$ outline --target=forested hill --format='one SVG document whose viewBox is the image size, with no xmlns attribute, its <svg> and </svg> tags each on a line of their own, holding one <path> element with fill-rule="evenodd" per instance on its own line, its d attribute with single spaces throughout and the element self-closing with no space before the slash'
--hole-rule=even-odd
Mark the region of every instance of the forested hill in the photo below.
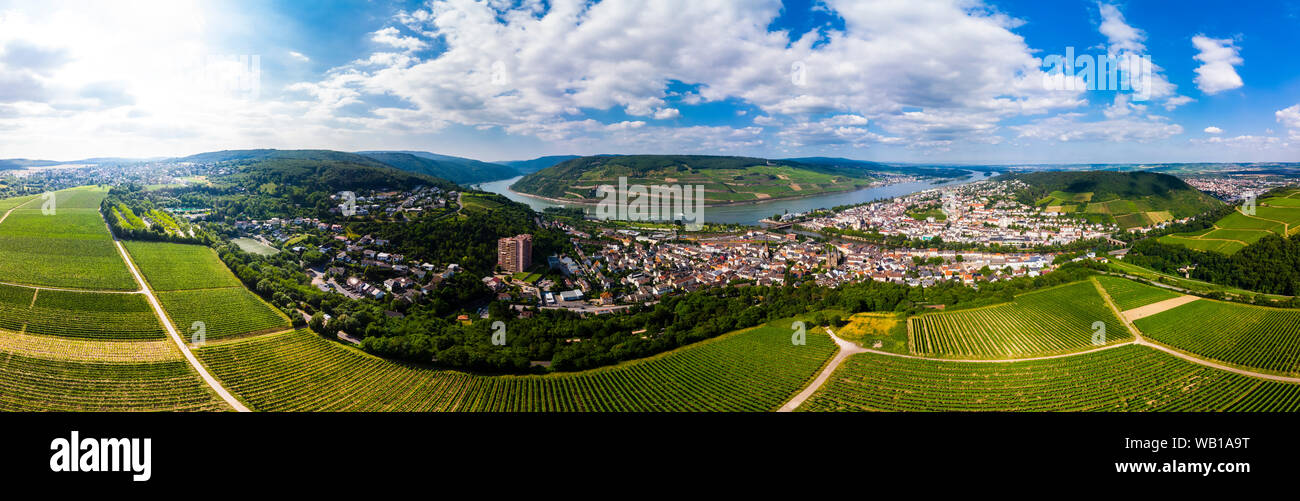
<svg viewBox="0 0 1300 501">
<path fill-rule="evenodd" d="M 562 162 L 524 177 L 511 187 L 517 191 L 551 198 L 594 199 L 596 186 L 604 184 L 617 184 L 619 177 L 626 177 L 629 183 L 648 184 L 704 184 L 708 203 L 745 202 L 856 189 L 868 185 L 874 178 L 873 172 L 857 167 L 806 163 L 750 157 L 689 155 L 602 155 L 582 157 Z"/>
<path fill-rule="evenodd" d="M 1025 204 L 1039 206 L 1049 211 L 1079 214 L 1093 222 L 1116 224 L 1126 229 L 1144 227 L 1197 215 L 1222 207 L 1222 202 L 1192 187 L 1179 178 L 1167 174 L 1148 172 L 1081 171 L 1044 171 L 1038 172 L 1004 174 L 994 180 L 1020 180 L 1029 186 L 1017 194 L 1018 200 Z"/>
<path fill-rule="evenodd" d="M 1093 193 L 1093 201 L 1121 198 L 1137 198 L 1147 196 L 1162 196 L 1181 191 L 1198 192 L 1182 180 L 1172 175 L 1148 172 L 1078 171 L 1040 171 L 1042 172 L 1012 173 L 1001 175 L 996 180 L 1019 180 L 1029 185 L 1031 194 L 1036 195 L 1040 198 L 1056 191 L 1071 193 Z"/>
<path fill-rule="evenodd" d="M 465 185 L 510 178 L 519 174 L 512 166 L 484 162 L 472 159 L 415 151 L 364 151 L 357 153 L 405 171 L 438 177 Z"/>
<path fill-rule="evenodd" d="M 327 150 L 236 150 L 205 153 L 177 160 L 215 164 L 230 171 L 220 178 L 222 182 L 259 190 L 277 190 L 284 185 L 308 191 L 334 192 L 348 190 L 414 187 L 419 185 L 434 186 L 450 190 L 460 189 L 458 185 L 446 179 L 400 170 L 382 162 L 363 155 Z"/>
<path fill-rule="evenodd" d="M 575 155 L 559 155 L 557 156 L 545 156 L 530 160 L 506 161 L 500 161 L 496 163 L 508 166 L 514 168 L 519 174 L 526 174 L 535 172 L 555 165 L 562 162 L 582 157 Z"/>
<path fill-rule="evenodd" d="M 833 157 L 802 157 L 785 159 L 782 161 L 811 165 L 860 169 L 868 171 L 892 173 L 926 177 L 949 178 L 957 178 L 968 176 L 971 169 L 948 167 L 913 166 L 891 165 L 877 162 Z"/>
</svg>

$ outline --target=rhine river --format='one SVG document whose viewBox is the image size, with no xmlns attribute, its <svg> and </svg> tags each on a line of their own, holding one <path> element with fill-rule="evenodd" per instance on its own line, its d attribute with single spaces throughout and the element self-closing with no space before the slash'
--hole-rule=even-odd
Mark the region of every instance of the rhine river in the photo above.
<svg viewBox="0 0 1300 501">
<path fill-rule="evenodd" d="M 704 220 L 710 223 L 729 223 L 758 226 L 760 220 L 785 212 L 798 213 L 844 205 L 851 205 L 907 195 L 938 187 L 958 185 L 987 179 L 997 174 L 969 171 L 972 177 L 958 181 L 936 181 L 932 180 L 900 183 L 886 186 L 794 199 L 768 201 L 751 204 L 708 207 L 704 209 Z M 526 196 L 510 191 L 508 187 L 519 180 L 519 177 L 478 184 L 477 189 L 500 194 L 512 200 L 526 204 L 538 211 L 551 207 L 572 206 L 593 209 L 589 206 L 562 204 Z"/>
</svg>

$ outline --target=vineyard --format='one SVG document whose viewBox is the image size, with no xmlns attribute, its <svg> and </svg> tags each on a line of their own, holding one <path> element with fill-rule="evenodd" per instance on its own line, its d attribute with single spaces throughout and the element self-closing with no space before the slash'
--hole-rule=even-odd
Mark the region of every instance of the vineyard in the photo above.
<svg viewBox="0 0 1300 501">
<path fill-rule="evenodd" d="M 1105 322 L 1105 343 L 1124 341 L 1132 337 L 1105 303 L 1093 282 L 1083 281 L 1050 289 L 1023 294 L 1010 303 L 976 309 L 920 315 L 909 319 L 909 342 L 915 354 L 936 357 L 979 359 L 1016 358 L 1064 352 L 1093 347 L 1094 323 L 1098 321 Z"/>
<path fill-rule="evenodd" d="M 184 361 L 149 363 L 91 363 L 33 358 L 10 352 L 0 352 L 0 411 L 100 411 L 107 412 L 130 411 L 204 411 L 227 410 L 226 405 L 212 393 Z"/>
<path fill-rule="evenodd" d="M 1147 347 L 1130 345 L 1049 360 L 989 363 L 924 360 L 866 353 L 850 357 L 821 389 L 798 410 L 805 411 L 1292 411 L 1300 410 L 1300 385 L 1263 380 L 1194 364 Z"/>
<path fill-rule="evenodd" d="M 1098 280 L 1115 303 L 1119 310 L 1124 311 L 1170 299 L 1178 298 L 1180 294 L 1161 288 L 1147 285 L 1123 278 L 1108 276 L 1098 276 Z"/>
<path fill-rule="evenodd" d="M 92 186 L 83 186 L 59 191 L 55 193 L 55 206 L 58 210 L 67 209 L 100 209 L 102 202 L 110 189 Z M 32 204 L 34 205 L 27 208 L 34 208 L 36 204 Z"/>
<path fill-rule="evenodd" d="M 806 346 L 793 346 L 788 321 L 730 334 L 655 357 L 582 373 L 541 376 L 482 376 L 410 366 L 386 361 L 301 330 L 202 347 L 197 353 L 218 379 L 258 411 L 535 411 L 558 412 L 585 411 L 628 412 L 651 411 L 768 411 L 777 408 L 811 379 L 837 350 L 827 335 L 809 332 Z"/>
<path fill-rule="evenodd" d="M 1300 373 L 1300 311 L 1237 304 L 1202 299 L 1135 321 L 1136 325 L 1146 337 L 1194 354 L 1228 363 L 1275 372 L 1294 374 Z"/>
<path fill-rule="evenodd" d="M 36 335 L 29 335 L 0 330 L 0 353 L 12 353 L 34 358 L 86 362 L 146 362 L 179 360 L 183 357 L 171 340 L 121 342 L 75 339 Z"/>
<path fill-rule="evenodd" d="M 290 321 L 286 316 L 243 287 L 157 292 L 156 296 L 181 333 L 190 332 L 195 322 L 204 322 L 206 339 L 211 340 L 254 333 L 261 333 L 290 328 Z"/>
<path fill-rule="evenodd" d="M 214 250 L 205 246 L 143 241 L 124 241 L 123 244 L 127 249 L 139 271 L 143 274 L 154 291 L 165 291 L 233 287 L 242 287 L 241 283 L 217 256 Z"/>
<path fill-rule="evenodd" d="M 37 198 L 39 198 L 33 195 L 31 196 L 26 196 L 2 199 L 0 199 L 0 217 L 10 210 L 21 206 Z"/>
<path fill-rule="evenodd" d="M 13 286 L 0 285 L 0 329 L 43 335 L 108 340 L 136 340 L 163 339 L 166 334 L 143 295 L 45 290 Z"/>
<path fill-rule="evenodd" d="M 114 245 L 106 226 L 96 209 L 64 208 L 49 216 L 30 206 L 15 210 L 0 225 L 0 282 L 18 283 L 54 287 L 99 290 L 135 290 L 136 285 Z"/>
</svg>

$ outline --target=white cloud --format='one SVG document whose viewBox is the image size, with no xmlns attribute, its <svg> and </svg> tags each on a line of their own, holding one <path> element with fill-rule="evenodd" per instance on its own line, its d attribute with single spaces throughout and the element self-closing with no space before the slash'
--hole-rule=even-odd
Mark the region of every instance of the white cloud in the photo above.
<svg viewBox="0 0 1300 501">
<path fill-rule="evenodd" d="M 1213 94 L 1242 87 L 1243 82 L 1234 67 L 1242 64 L 1243 60 L 1239 55 L 1239 48 L 1234 45 L 1233 39 L 1213 39 L 1200 34 L 1192 38 L 1193 44 L 1200 53 L 1193 57 L 1203 64 L 1194 70 L 1197 75 L 1194 80 L 1200 90 L 1207 94 Z"/>
<path fill-rule="evenodd" d="M 1277 137 L 1268 136 L 1240 135 L 1235 137 L 1211 137 L 1204 139 L 1194 139 L 1193 142 L 1243 148 L 1265 148 L 1280 145 L 1282 140 Z"/>
<path fill-rule="evenodd" d="M 1117 6 L 1098 2 L 1098 7 L 1103 20 L 1098 30 L 1107 37 L 1109 44 L 1108 53 L 1117 54 L 1124 52 L 1142 53 L 1146 51 L 1143 43 L 1146 37 L 1142 31 L 1130 26 Z"/>
<path fill-rule="evenodd" d="M 1204 132 L 1208 134 L 1220 134 L 1224 131 L 1220 128 L 1215 126 L 1209 126 L 1204 129 Z"/>
<path fill-rule="evenodd" d="M 310 61 L 309 57 L 299 52 L 290 50 L 288 53 L 290 57 L 294 59 L 299 61 L 306 62 Z"/>
<path fill-rule="evenodd" d="M 1171 111 L 1184 104 L 1185 104 L 1195 101 L 1191 97 L 1178 95 L 1180 96 L 1174 96 L 1166 100 L 1163 106 L 1166 111 Z"/>
<path fill-rule="evenodd" d="M 1145 143 L 1168 138 L 1183 132 L 1183 128 L 1177 124 L 1170 123 L 1163 117 L 1151 115 L 1144 117 L 1126 117 L 1090 122 L 1083 122 L 1079 120 L 1083 115 L 1075 113 L 1067 113 L 1036 121 L 1023 125 L 1010 127 L 1019 133 L 1018 137 L 1022 138 L 1061 142 L 1086 141 L 1131 142 Z"/>
<path fill-rule="evenodd" d="M 1300 103 L 1275 112 L 1276 121 L 1291 129 L 1300 129 Z"/>
<path fill-rule="evenodd" d="M 792 40 L 784 33 L 769 33 L 766 28 L 782 9 L 779 0 L 740 2 L 661 1 L 652 3 L 559 1 L 543 12 L 532 2 L 511 9 L 500 4 L 449 0 L 431 2 L 428 8 L 398 16 L 397 22 L 414 35 L 402 38 L 392 26 L 373 34 L 376 40 L 408 51 L 436 39 L 447 50 L 426 60 L 399 59 L 390 53 L 372 55 L 331 71 L 329 78 L 295 87 L 313 94 L 322 113 L 370 95 L 395 96 L 411 103 L 423 122 L 498 126 L 515 133 L 544 130 L 548 137 L 606 133 L 599 129 L 561 126 L 588 109 L 620 109 L 627 115 L 665 120 L 681 116 L 672 99 L 688 105 L 734 98 L 759 108 L 768 118 L 754 120 L 756 125 L 779 117 L 789 125 L 823 126 L 814 116 L 851 115 L 873 120 L 918 144 L 957 140 L 988 141 L 1002 119 L 1082 106 L 1081 92 L 1044 91 L 1040 62 L 1013 28 L 1021 23 L 971 0 L 950 0 L 921 4 L 833 1 L 826 5 L 845 19 L 845 31 L 830 33 L 824 43 L 813 49 L 814 33 Z M 666 91 L 670 80 L 699 86 L 681 95 Z M 799 83 L 792 78 L 791 69 L 798 62 L 806 71 Z M 680 33 L 710 33 L 710 37 L 682 37 Z"/>
<path fill-rule="evenodd" d="M 656 119 L 662 120 L 679 118 L 681 114 L 679 110 L 675 108 L 663 108 L 656 111 L 653 116 Z"/>
<path fill-rule="evenodd" d="M 422 49 L 428 46 L 427 43 L 415 37 L 407 36 L 402 36 L 397 28 L 392 27 L 388 27 L 372 33 L 371 40 L 377 43 L 383 44 L 408 51 L 412 51 Z"/>
<path fill-rule="evenodd" d="M 1128 24 L 1121 11 L 1116 5 L 1098 2 L 1098 6 L 1102 21 L 1098 28 L 1101 33 L 1107 37 L 1107 54 L 1126 61 L 1133 57 L 1145 62 L 1150 60 L 1144 44 L 1146 37 L 1145 32 Z M 1131 88 L 1140 89 L 1146 86 L 1143 93 L 1152 99 L 1163 100 L 1166 110 L 1172 110 L 1192 100 L 1176 94 L 1177 86 L 1169 81 L 1163 72 L 1163 68 L 1151 61 L 1150 78 L 1145 80 L 1138 72 L 1129 75 Z"/>
</svg>

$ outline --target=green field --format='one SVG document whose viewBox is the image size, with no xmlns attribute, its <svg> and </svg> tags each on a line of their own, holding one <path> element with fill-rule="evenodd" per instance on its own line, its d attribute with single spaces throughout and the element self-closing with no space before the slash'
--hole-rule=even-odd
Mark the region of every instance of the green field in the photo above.
<svg viewBox="0 0 1300 501">
<path fill-rule="evenodd" d="M 203 347 L 197 354 L 226 387 L 259 411 L 534 411 L 557 412 L 590 411 L 623 412 L 666 411 L 769 411 L 778 408 L 811 380 L 837 349 L 827 335 L 809 331 L 806 346 L 793 346 L 788 321 L 730 334 L 654 357 L 581 373 L 540 376 L 485 376 L 416 367 L 383 360 L 304 331 L 256 337 Z"/>
<path fill-rule="evenodd" d="M 987 307 L 949 312 L 923 314 L 909 319 L 909 340 L 914 354 L 935 357 L 984 359 L 1025 357 L 1092 348 L 1093 322 L 1104 321 L 1107 344 L 1131 339 L 1131 334 L 1120 322 L 1105 303 L 1092 281 L 1082 281 L 1050 289 L 1019 295 L 1013 302 Z"/>
<path fill-rule="evenodd" d="M 231 239 L 239 248 L 245 252 L 265 256 L 274 255 L 280 251 L 255 239 L 243 237 Z"/>
<path fill-rule="evenodd" d="M 13 210 L 0 226 L 0 282 L 16 283 L 52 287 L 97 290 L 135 290 L 137 286 L 113 243 L 111 236 L 97 209 L 79 207 L 102 199 L 104 193 L 81 189 L 58 192 L 58 200 L 67 205 L 59 205 L 53 214 L 45 215 L 39 207 L 39 198 L 23 208 Z"/>
<path fill-rule="evenodd" d="M 1126 274 L 1154 282 L 1174 286 L 1200 294 L 1208 294 L 1216 292 L 1228 295 L 1246 298 L 1256 298 L 1259 293 L 1244 290 L 1193 279 L 1189 279 L 1179 276 L 1159 272 L 1121 261 L 1112 261 L 1108 264 L 1114 271 Z M 1263 295 L 1271 300 L 1287 300 L 1288 296 L 1265 294 Z"/>
<path fill-rule="evenodd" d="M 1280 373 L 1300 374 L 1300 310 L 1270 308 L 1201 299 L 1139 320 L 1134 323 L 1145 336 L 1173 347 L 1208 358 L 1242 366 Z"/>
<path fill-rule="evenodd" d="M 933 217 L 937 221 L 946 221 L 946 214 L 940 208 L 933 208 L 935 209 L 911 211 L 906 213 L 910 218 L 920 221 L 924 221 L 928 218 Z"/>
<path fill-rule="evenodd" d="M 1171 245 L 1181 245 L 1191 249 L 1210 252 L 1217 252 L 1225 254 L 1229 254 L 1234 253 L 1244 248 L 1247 245 L 1239 241 L 1231 240 L 1207 240 L 1199 238 L 1194 238 L 1177 235 L 1165 235 L 1156 239 L 1161 243 Z"/>
<path fill-rule="evenodd" d="M 1170 299 L 1178 298 L 1181 294 L 1165 289 L 1143 284 L 1123 278 L 1110 276 L 1098 276 L 1098 280 L 1121 312 Z"/>
<path fill-rule="evenodd" d="M 1232 254 L 1257 241 L 1270 233 L 1285 237 L 1300 232 L 1300 200 L 1294 197 L 1297 192 L 1291 192 L 1292 197 L 1286 197 L 1287 193 L 1262 199 L 1257 202 L 1254 215 L 1244 214 L 1241 208 L 1217 221 L 1213 230 L 1208 232 L 1174 234 L 1160 237 L 1159 242 L 1171 245 L 1182 245 L 1191 249 L 1226 254 Z"/>
<path fill-rule="evenodd" d="M 156 294 L 163 307 L 184 338 L 189 339 L 195 322 L 204 322 L 205 334 L 208 341 L 242 335 L 271 332 L 290 328 L 289 319 L 248 290 L 240 286 L 231 288 L 164 291 Z"/>
<path fill-rule="evenodd" d="M 995 363 L 924 360 L 866 353 L 854 355 L 838 368 L 823 388 L 801 406 L 800 411 L 1240 411 L 1271 411 L 1294 412 L 1300 410 L 1300 385 L 1263 380 L 1195 364 L 1144 346 L 1128 345 L 1056 359 Z"/>
<path fill-rule="evenodd" d="M 139 271 L 143 274 L 152 289 L 158 291 L 235 287 L 243 286 L 238 279 L 218 257 L 213 249 L 203 246 L 156 242 L 134 241 L 123 242 Z"/>
<path fill-rule="evenodd" d="M 32 412 L 37 411 L 119 412 L 124 411 L 211 411 L 228 410 L 227 406 L 209 390 L 188 364 L 182 361 L 149 363 L 95 363 L 33 358 L 12 353 L 0 352 L 0 411 Z"/>
<path fill-rule="evenodd" d="M 33 195 L 28 196 L 16 197 L 4 199 L 0 199 L 0 216 L 12 209 L 19 207 L 40 197 Z"/>
</svg>

